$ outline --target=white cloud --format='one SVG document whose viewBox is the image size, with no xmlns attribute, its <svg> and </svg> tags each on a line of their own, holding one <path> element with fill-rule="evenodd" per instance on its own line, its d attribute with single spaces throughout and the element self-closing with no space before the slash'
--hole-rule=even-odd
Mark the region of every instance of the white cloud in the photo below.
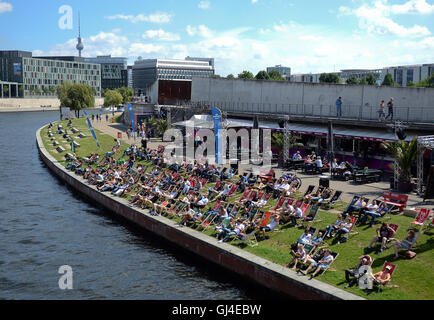
<svg viewBox="0 0 434 320">
<path fill-rule="evenodd" d="M 176 34 L 164 31 L 165 30 L 160 29 L 158 30 L 148 30 L 142 35 L 143 39 L 150 39 L 162 41 L 176 41 L 180 40 L 180 36 Z"/>
<path fill-rule="evenodd" d="M 13 8 L 12 4 L 8 3 L 9 2 L 4 2 L 0 1 L 0 14 L 6 12 L 10 12 L 14 9 Z"/>
<path fill-rule="evenodd" d="M 189 35 L 192 36 L 198 35 L 205 38 L 209 38 L 213 36 L 213 31 L 212 31 L 207 27 L 204 25 L 200 25 L 197 27 L 193 27 L 189 25 L 187 25 L 186 30 Z"/>
<path fill-rule="evenodd" d="M 252 0 L 250 1 L 254 4 L 258 2 L 258 0 Z"/>
<path fill-rule="evenodd" d="M 136 16 L 119 14 L 111 16 L 110 16 L 105 17 L 110 20 L 114 20 L 118 19 L 125 20 L 129 21 L 133 23 L 144 22 L 159 23 L 157 24 L 168 23 L 172 20 L 172 15 L 167 13 L 164 13 L 158 12 L 156 13 L 150 14 L 148 15 L 140 14 Z"/>
<path fill-rule="evenodd" d="M 204 0 L 202 1 L 200 1 L 198 5 L 198 8 L 205 10 L 210 8 L 211 4 L 210 1 Z"/>
<path fill-rule="evenodd" d="M 365 3 L 356 9 L 351 9 L 342 5 L 339 9 L 340 15 L 355 15 L 359 20 L 359 27 L 371 34 L 378 34 L 382 35 L 389 34 L 401 37 L 420 37 L 427 36 L 431 34 L 430 30 L 426 27 L 415 24 L 413 27 L 406 27 L 395 22 L 389 17 L 391 13 L 394 13 L 393 6 L 388 5 L 386 0 L 378 0 L 373 3 L 373 6 Z M 405 8 L 407 9 L 395 9 L 395 13 L 409 13 L 413 7 Z M 424 0 L 412 0 L 408 3 L 419 2 L 424 2 Z"/>
<path fill-rule="evenodd" d="M 392 5 L 391 8 L 391 12 L 395 14 L 429 14 L 434 13 L 434 4 L 432 5 L 426 2 L 426 0 L 412 0 L 400 5 Z"/>
</svg>

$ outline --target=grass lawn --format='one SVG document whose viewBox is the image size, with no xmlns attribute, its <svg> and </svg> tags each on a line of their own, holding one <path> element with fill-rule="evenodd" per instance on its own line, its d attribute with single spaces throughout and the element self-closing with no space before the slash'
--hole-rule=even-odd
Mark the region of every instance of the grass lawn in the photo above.
<svg viewBox="0 0 434 320">
<path fill-rule="evenodd" d="M 412 260 L 401 258 L 395 261 L 390 260 L 394 255 L 393 247 L 379 255 L 374 251 L 369 254 L 374 258 L 373 269 L 374 273 L 381 271 L 385 262 L 390 261 L 398 266 L 392 278 L 390 287 L 384 288 L 382 292 L 374 292 L 367 294 L 356 286 L 349 289 L 344 289 L 345 284 L 344 269 L 354 268 L 359 257 L 364 254 L 363 249 L 368 246 L 374 236 L 376 227 L 370 228 L 366 226 L 356 227 L 357 235 L 350 235 L 348 243 L 338 244 L 333 244 L 333 240 L 326 241 L 330 249 L 340 254 L 328 272 L 316 278 L 321 281 L 368 299 L 379 300 L 434 300 L 434 274 L 432 270 L 434 259 L 434 251 L 433 228 L 419 237 L 415 251 L 418 255 Z M 296 242 L 303 232 L 302 229 L 284 226 L 279 226 L 279 232 L 270 233 L 270 239 L 259 242 L 258 247 L 250 247 L 235 240 L 232 245 L 239 247 L 251 253 L 283 266 L 290 261 L 290 245 Z M 114 138 L 95 130 L 101 149 L 97 148 L 96 143 L 91 134 L 85 119 L 73 120 L 73 126 L 88 137 L 81 139 L 75 137 L 79 134 L 71 135 L 82 146 L 76 149 L 76 154 L 80 157 L 89 156 L 93 151 L 103 155 L 114 146 Z M 47 150 L 61 163 L 66 166 L 64 159 L 65 154 L 70 151 L 69 143 L 65 142 L 60 135 L 55 134 L 57 126 L 51 130 L 57 140 L 67 151 L 59 155 L 48 136 L 48 126 L 41 131 L 41 136 Z M 341 211 L 348 205 L 343 202 L 339 202 L 333 211 L 320 210 L 317 216 L 318 221 L 311 224 L 315 228 L 323 229 L 335 221 L 337 216 L 336 210 Z M 400 240 L 404 239 L 413 219 L 402 215 L 388 215 L 392 218 L 384 221 L 396 224 L 400 227 L 395 237 Z M 274 208 L 278 200 L 271 199 L 264 211 Z M 210 236 L 215 237 L 216 233 L 212 228 L 203 231 Z M 241 198 L 242 194 L 238 193 L 229 200 L 235 201 Z M 127 147 L 123 142 L 121 149 L 121 154 L 117 156 L 119 158 Z M 71 133 L 67 125 L 67 121 L 62 121 L 61 124 Z M 216 202 L 212 202 L 208 207 L 213 207 Z M 209 183 L 206 187 L 214 185 Z M 299 200 L 301 195 L 296 196 Z"/>
</svg>

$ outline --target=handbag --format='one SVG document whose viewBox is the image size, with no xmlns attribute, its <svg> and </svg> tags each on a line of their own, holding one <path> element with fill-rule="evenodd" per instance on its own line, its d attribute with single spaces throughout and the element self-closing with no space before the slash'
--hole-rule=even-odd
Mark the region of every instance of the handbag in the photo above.
<svg viewBox="0 0 434 320">
<path fill-rule="evenodd" d="M 415 252 L 411 251 L 406 251 L 405 254 L 406 258 L 411 259 L 413 259 L 417 254 Z"/>
</svg>

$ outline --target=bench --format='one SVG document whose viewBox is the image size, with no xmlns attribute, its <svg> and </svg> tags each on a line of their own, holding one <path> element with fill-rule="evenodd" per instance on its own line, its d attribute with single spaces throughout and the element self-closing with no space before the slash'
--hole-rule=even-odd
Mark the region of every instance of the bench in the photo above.
<svg viewBox="0 0 434 320">
<path fill-rule="evenodd" d="M 370 169 L 366 170 L 358 170 L 354 171 L 353 178 L 353 179 L 355 183 L 359 182 L 362 183 L 373 182 L 377 182 L 381 181 L 382 177 L 382 171 L 378 170 Z"/>
<path fill-rule="evenodd" d="M 401 194 L 393 192 L 387 191 L 383 193 L 383 198 L 382 202 L 392 206 L 398 209 L 401 214 L 405 208 L 406 208 L 408 200 L 408 195 Z"/>
</svg>

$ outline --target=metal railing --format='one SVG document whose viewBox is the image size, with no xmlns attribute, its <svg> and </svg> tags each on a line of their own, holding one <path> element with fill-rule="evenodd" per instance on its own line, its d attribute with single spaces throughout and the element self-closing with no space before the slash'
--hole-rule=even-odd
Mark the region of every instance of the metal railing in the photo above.
<svg viewBox="0 0 434 320">
<path fill-rule="evenodd" d="M 337 118 L 337 109 L 335 105 L 289 104 L 248 103 L 240 102 L 220 102 L 215 101 L 211 102 L 195 102 L 198 104 L 207 105 L 211 107 L 218 107 L 227 112 L 254 113 L 258 113 L 278 115 L 290 115 L 304 117 L 311 117 L 328 119 L 331 118 Z M 412 122 L 429 123 L 434 124 L 434 105 L 427 107 L 408 107 L 394 106 L 393 111 L 393 120 L 397 120 L 410 123 Z M 356 120 L 379 120 L 379 110 L 378 106 L 367 106 L 343 105 L 341 119 Z M 387 106 L 384 111 L 386 116 L 388 115 Z"/>
</svg>

